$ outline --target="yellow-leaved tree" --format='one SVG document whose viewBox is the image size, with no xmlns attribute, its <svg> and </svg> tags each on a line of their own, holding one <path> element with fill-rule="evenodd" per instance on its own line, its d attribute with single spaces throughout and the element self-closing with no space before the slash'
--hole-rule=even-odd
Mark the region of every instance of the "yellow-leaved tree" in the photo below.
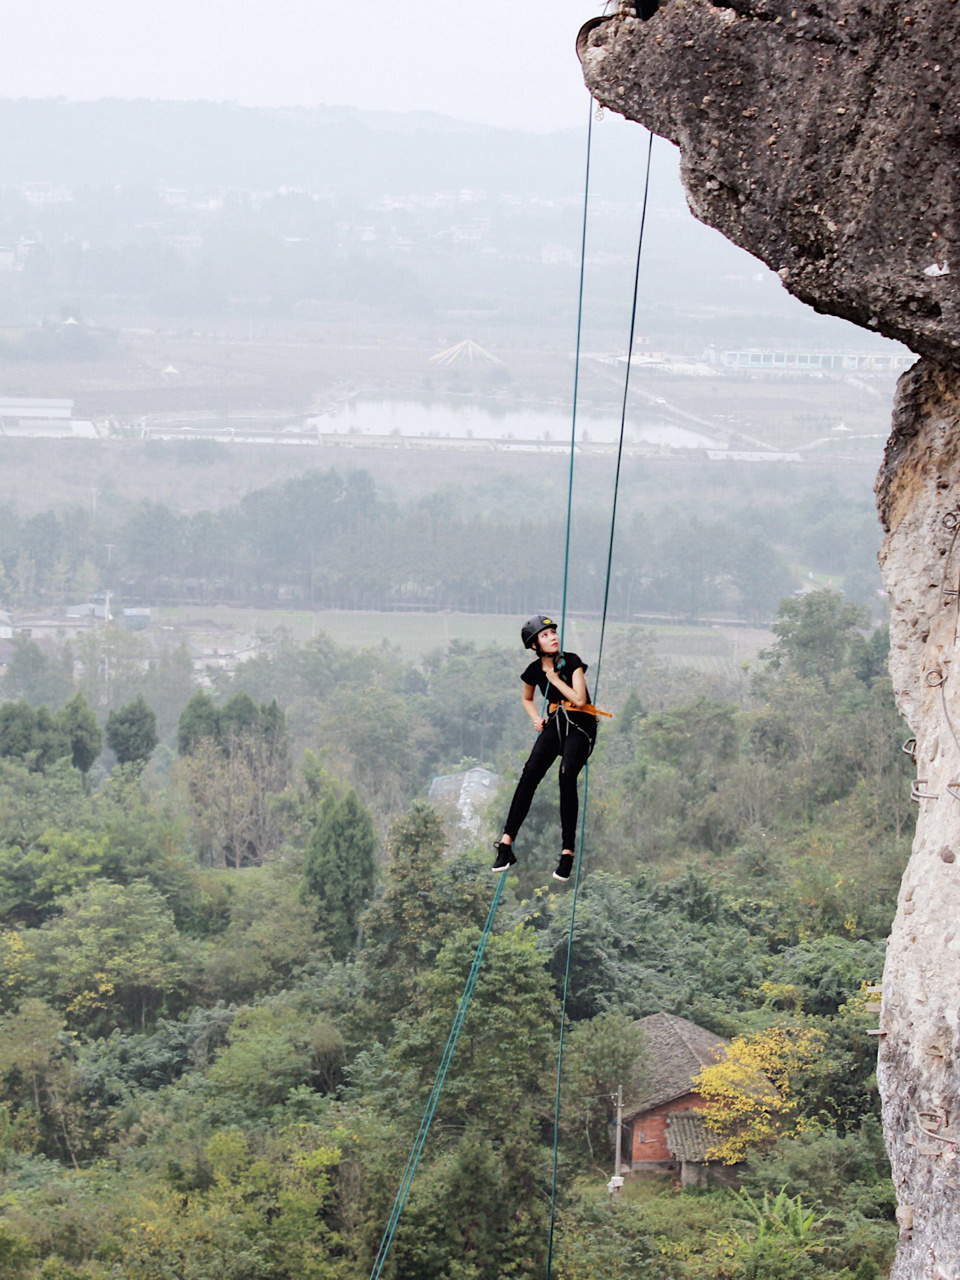
<svg viewBox="0 0 960 1280">
<path fill-rule="evenodd" d="M 768 1149 L 780 1136 L 799 1133 L 811 1125 L 800 1113 L 796 1093 L 796 1079 L 817 1059 L 825 1043 L 825 1033 L 814 1028 L 778 1023 L 750 1036 L 739 1036 L 733 1040 L 717 1063 L 704 1067 L 694 1079 L 693 1088 L 707 1101 L 701 1112 L 704 1125 L 716 1138 L 706 1157 L 727 1164 L 739 1163 L 748 1152 Z"/>
</svg>

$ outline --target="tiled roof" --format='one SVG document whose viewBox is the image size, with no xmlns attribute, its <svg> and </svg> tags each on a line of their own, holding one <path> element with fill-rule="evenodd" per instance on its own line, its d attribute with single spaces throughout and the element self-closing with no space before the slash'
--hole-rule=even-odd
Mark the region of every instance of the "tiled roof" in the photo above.
<svg viewBox="0 0 960 1280">
<path fill-rule="evenodd" d="M 642 1032 L 645 1054 L 645 1065 L 637 1104 L 624 1113 L 624 1118 L 629 1119 L 652 1108 L 673 1100 L 691 1091 L 692 1081 L 702 1067 L 715 1064 L 728 1042 L 685 1018 L 664 1013 L 659 1013 L 640 1019 L 637 1024 Z"/>
<path fill-rule="evenodd" d="M 668 1118 L 666 1128 L 666 1144 L 671 1155 L 679 1161 L 705 1162 L 707 1150 L 714 1138 L 705 1127 L 700 1113 L 694 1109 L 673 1112 Z"/>
</svg>

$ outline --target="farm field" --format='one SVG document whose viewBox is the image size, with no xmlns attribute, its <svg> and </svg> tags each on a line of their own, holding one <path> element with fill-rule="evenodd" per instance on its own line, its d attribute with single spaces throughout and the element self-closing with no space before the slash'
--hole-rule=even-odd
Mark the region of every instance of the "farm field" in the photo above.
<svg viewBox="0 0 960 1280">
<path fill-rule="evenodd" d="M 390 613 L 338 610 L 262 610 L 215 606 L 166 607 L 158 611 L 159 624 L 189 634 L 270 634 L 284 627 L 299 644 L 323 632 L 342 647 L 367 647 L 388 644 L 398 647 L 406 661 L 417 661 L 433 650 L 446 648 L 451 641 L 469 641 L 481 646 L 496 644 L 517 648 L 519 661 L 518 619 L 510 615 L 498 615 L 433 612 Z M 669 662 L 694 667 L 709 674 L 730 674 L 744 662 L 753 662 L 759 650 L 773 642 L 772 632 L 759 628 L 728 626 L 661 626 L 640 627 L 653 635 L 656 655 Z M 588 656 L 596 653 L 600 629 L 595 621 L 572 618 L 568 624 L 565 646 Z M 609 625 L 607 640 L 631 628 L 621 624 Z"/>
</svg>

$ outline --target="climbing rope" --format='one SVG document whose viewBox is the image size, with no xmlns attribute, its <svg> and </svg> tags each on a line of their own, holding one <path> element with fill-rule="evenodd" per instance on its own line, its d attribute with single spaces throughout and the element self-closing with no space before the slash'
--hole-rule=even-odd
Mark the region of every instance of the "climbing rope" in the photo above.
<svg viewBox="0 0 960 1280">
<path fill-rule="evenodd" d="M 566 950 L 556 1071 L 549 1231 L 546 1272 L 546 1280 L 551 1280 L 555 1237 L 562 1074 L 564 1042 L 569 989 L 570 968 L 584 849 L 584 834 L 589 795 L 589 761 L 584 772 L 584 793 L 580 821 L 579 845 L 576 863 Z M 638 300 L 640 268 L 648 203 L 653 138 L 652 131 L 649 136 L 640 226 L 637 249 L 626 365 L 613 493 L 596 677 L 594 694 L 597 698 L 600 683 L 615 539 L 617 506 L 621 469 Z M 568 505 L 568 540 L 569 536 L 570 510 Z M 571 477 L 573 445 L 571 443 Z M 565 580 L 564 606 L 566 602 L 566 584 Z"/>
<path fill-rule="evenodd" d="M 469 1007 L 498 910 L 506 877 L 500 876 L 418 1129 L 370 1274 L 370 1280 L 380 1280 L 429 1133 Z M 593 115 L 593 101 L 591 97 L 588 124 L 576 340 L 561 617 L 561 653 L 567 610 L 577 412 L 583 316 L 583 303 Z M 583 856 L 584 828 L 589 792 L 589 764 L 585 770 L 584 793 L 565 966 L 557 1063 L 551 1191 L 551 1209 L 546 1278 L 551 1280 L 556 1214 L 560 1103 L 564 1037 L 572 946 Z M 634 340 L 640 266 L 648 198 L 652 141 L 650 134 L 634 284 L 630 330 L 615 477 L 595 688 L 599 687 L 607 615 L 630 374 Z"/>
<path fill-rule="evenodd" d="M 568 475 L 568 483 L 561 611 L 560 652 L 563 653 L 563 642 L 566 620 L 572 517 L 572 506 L 579 381 L 583 319 L 583 305 L 591 162 L 593 122 L 593 99 L 591 95 L 589 103 L 582 223 L 574 376 Z"/>
<path fill-rule="evenodd" d="M 423 1151 L 469 1006 L 501 899 L 505 876 L 500 876 L 498 882 L 440 1063 L 425 1107 L 407 1164 L 370 1273 L 370 1280 L 379 1280 L 385 1264 L 414 1177 Z"/>
<path fill-rule="evenodd" d="M 648 203 L 652 155 L 653 133 L 649 132 L 641 216 L 635 265 L 629 336 L 621 411 L 621 416 L 613 491 L 600 636 L 595 687 L 599 688 L 612 572 L 618 500 L 625 434 L 625 429 L 638 304 L 640 270 Z"/>
<path fill-rule="evenodd" d="M 369 1280 L 380 1280 L 413 1179 L 416 1173 L 468 1009 L 500 901 L 506 876 L 499 877 L 497 886 L 438 1069 L 418 1129 L 411 1152 L 371 1269 Z M 589 183 L 592 142 L 593 99 L 590 98 L 585 173 L 574 380 L 563 579 L 563 594 L 561 616 L 561 651 L 566 608 L 569 565 L 576 426 L 582 332 L 586 237 L 589 200 Z"/>
</svg>

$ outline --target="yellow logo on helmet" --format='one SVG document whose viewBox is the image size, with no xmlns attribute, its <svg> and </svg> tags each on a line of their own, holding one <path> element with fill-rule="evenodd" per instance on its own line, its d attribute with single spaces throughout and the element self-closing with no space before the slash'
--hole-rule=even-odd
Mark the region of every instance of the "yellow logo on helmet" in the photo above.
<svg viewBox="0 0 960 1280">
<path fill-rule="evenodd" d="M 555 623 L 549 618 L 543 617 L 541 620 L 543 624 L 544 628 L 549 627 L 554 627 Z"/>
</svg>

